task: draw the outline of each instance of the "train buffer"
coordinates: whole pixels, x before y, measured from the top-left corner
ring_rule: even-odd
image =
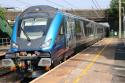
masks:
[[[61,64],[57,66],[51,70],[37,78],[30,82],[31,83],[124,83],[125,81],[125,48],[122,39],[112,38],[106,38],[102,40],[91,46],[79,53],[74,56]]]

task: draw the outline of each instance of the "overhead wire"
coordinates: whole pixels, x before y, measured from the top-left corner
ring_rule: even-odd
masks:
[[[95,2],[100,9],[101,9],[101,7],[98,3],[97,0],[95,0]]]
[[[99,10],[100,10],[97,6],[94,0],[91,0],[94,5],[98,11]],[[101,17],[98,12],[95,10],[93,10],[97,12],[95,13],[98,13],[99,17],[101,18]],[[102,14],[104,13],[100,12],[101,15],[104,15]],[[95,8],[93,7],[92,7],[93,9]]]
[[[101,7],[97,1],[98,0],[95,0],[95,2],[101,11],[101,12],[103,16],[103,11]]]
[[[100,17],[99,13],[95,10],[94,11],[94,7],[92,6],[91,6],[96,15],[100,18]]]
[[[66,7],[62,5],[54,2],[50,0],[45,0],[48,2],[52,3],[57,6],[64,8]]]
[[[99,9],[96,4],[94,0],[91,0],[94,5],[97,9]]]
[[[66,0],[63,0],[63,1],[72,7],[77,7],[73,5]],[[93,3],[98,10],[99,10],[99,9],[96,4],[98,2],[94,3],[96,2],[93,0],[92,1]],[[99,17],[101,17],[97,11],[95,10],[94,10],[95,14]],[[73,12],[75,13],[77,12],[74,12],[75,11],[71,8]],[[92,5],[92,9],[94,9],[94,7]],[[98,3],[98,5],[99,5],[99,4]],[[101,14],[102,14],[102,13],[101,12]]]
[[[72,7],[79,9],[77,8],[79,7],[77,7],[66,0],[63,0],[66,4],[70,6],[72,11],[76,14],[77,14],[75,10],[72,9]],[[45,0],[48,2],[52,3],[57,6],[64,8],[68,9],[65,7],[65,6],[54,2],[50,0]],[[29,6],[31,6],[31,4],[20,0],[15,0],[23,4],[25,4]],[[99,10],[97,6],[98,5],[100,7],[97,1],[95,0],[96,1],[92,0],[91,0],[96,8]],[[100,17],[99,13],[95,10],[94,11],[98,17]],[[94,9],[94,7],[91,8]]]
[[[60,4],[54,2],[50,0],[45,0],[48,2],[52,3],[57,6],[62,7],[68,9],[66,7]],[[71,4],[66,1],[64,2],[71,6]],[[72,8],[70,9],[73,10]],[[75,11],[73,11],[73,12],[74,12]]]
[[[66,0],[62,0],[70,6],[70,7],[74,7],[78,9],[78,7],[72,4]]]
[[[65,3],[71,7],[71,11],[75,14],[77,15],[79,13],[76,13],[76,12],[72,7],[79,9],[79,8],[72,4],[66,0],[63,0]]]

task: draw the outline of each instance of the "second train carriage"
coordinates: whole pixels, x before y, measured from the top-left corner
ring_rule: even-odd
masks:
[[[13,69],[17,68],[16,69],[22,72],[25,71],[33,71],[38,69],[41,67],[50,67],[59,64],[60,61],[68,57],[73,53],[75,48],[87,42],[93,41],[94,40],[98,40],[104,37],[105,37],[106,31],[105,33],[106,27],[102,25],[86,19],[81,17],[66,13],[59,10],[55,8],[48,6],[34,6],[27,9],[20,15],[16,18],[16,21],[14,26],[12,35],[11,40],[11,46],[8,52],[9,53],[6,53],[5,59],[2,60],[2,65],[6,67],[10,67]]]

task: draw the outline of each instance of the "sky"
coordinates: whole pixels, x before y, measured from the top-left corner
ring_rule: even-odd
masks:
[[[25,8],[36,5],[47,5],[55,7],[61,9],[72,9],[70,8],[75,9],[104,9],[109,8],[111,0],[0,0],[0,6],[5,7],[13,7],[25,9]]]

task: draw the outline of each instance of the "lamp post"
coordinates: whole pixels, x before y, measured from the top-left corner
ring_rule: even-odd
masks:
[[[121,0],[119,0],[119,38],[121,38]]]

